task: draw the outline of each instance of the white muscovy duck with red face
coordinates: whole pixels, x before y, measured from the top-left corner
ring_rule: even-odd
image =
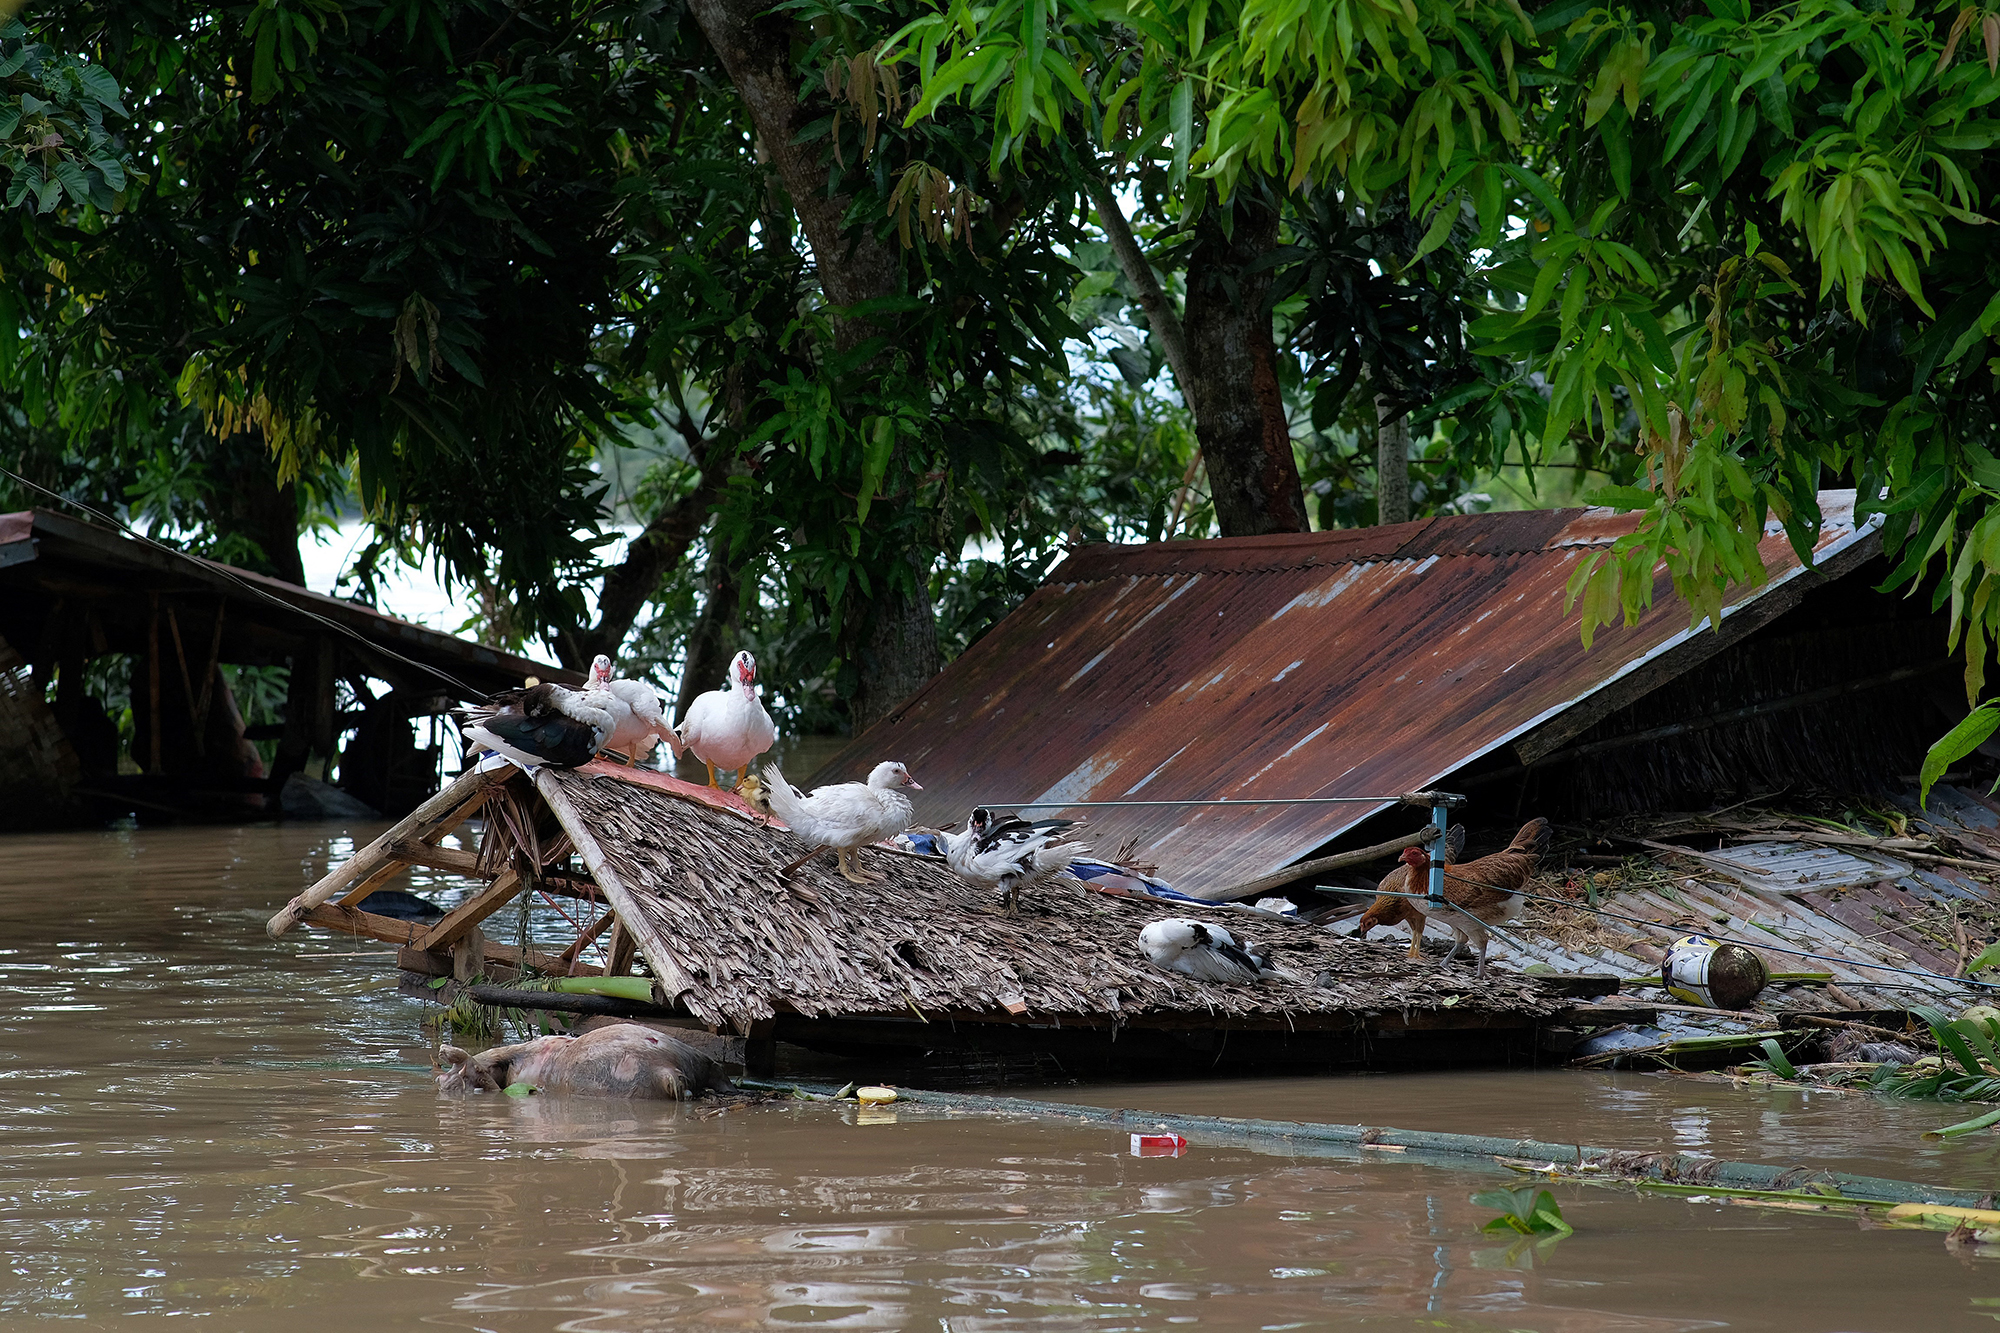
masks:
[[[756,664],[753,655],[746,651],[735,654],[722,688],[699,695],[689,707],[678,728],[683,745],[707,764],[711,786],[720,787],[716,769],[743,769],[776,741],[776,726],[759,699],[756,686]]]
[[[978,886],[998,890],[1005,900],[1008,915],[1018,912],[1020,890],[1046,880],[1069,868],[1074,859],[1090,850],[1085,844],[1069,841],[1066,834],[1080,822],[1068,820],[1026,821],[1012,815],[999,815],[983,806],[973,809],[965,830],[956,834],[927,829],[940,843],[948,866],[962,878]]]
[[[857,849],[906,831],[910,825],[914,809],[899,788],[922,789],[900,762],[886,761],[876,765],[867,781],[820,786],[807,795],[789,784],[775,763],[762,770],[762,791],[771,811],[812,848],[784,869],[780,877],[787,876],[820,852],[829,848],[836,850],[840,873],[852,883],[869,884],[875,880],[859,872]]]
[[[611,694],[596,690],[579,691],[548,683],[493,694],[482,704],[454,710],[451,715],[468,743],[500,754],[528,770],[543,764],[572,768],[589,762],[607,742],[614,729]]]
[[[677,757],[683,747],[681,739],[668,721],[658,695],[650,685],[640,680],[612,677],[612,659],[600,653],[592,662],[588,688],[610,695],[614,729],[604,747],[627,754],[636,762],[645,760],[659,740],[665,740],[671,754]]]

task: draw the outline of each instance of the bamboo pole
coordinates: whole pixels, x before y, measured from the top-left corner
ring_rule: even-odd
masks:
[[[394,855],[393,845],[406,838],[439,834],[457,825],[466,807],[484,799],[487,788],[509,777],[515,770],[505,767],[491,770],[470,769],[351,858],[330,870],[319,882],[287,904],[267,925],[267,932],[276,939],[295,927],[312,909],[346,893],[350,888],[386,869],[392,878],[404,865]]]
[[[1362,1160],[1393,1160],[1452,1166],[1471,1165],[1517,1171],[1525,1164],[1581,1167],[1601,1172],[1606,1178],[1651,1179],[1767,1189],[1797,1189],[1810,1181],[1833,1185],[1846,1200],[1980,1210],[1991,1198],[1985,1193],[1900,1180],[1719,1159],[1674,1150],[1630,1151],[1596,1146],[1359,1125],[1204,1116],[1031,1100],[1009,1096],[938,1092],[896,1087],[897,1100],[952,1110],[1016,1117],[1027,1116],[1099,1125],[1122,1134],[1134,1129],[1176,1131],[1214,1143],[1257,1143],[1290,1155],[1353,1155]],[[738,1085],[759,1091],[792,1091],[817,1100],[832,1100],[833,1087],[771,1082],[745,1078]]]
[[[1229,887],[1209,896],[1211,901],[1222,902],[1238,901],[1296,881],[1301,878],[1371,861],[1409,847],[1427,844],[1437,837],[1438,829],[1431,824],[1400,838],[1376,845],[1295,864],[1252,880]]]

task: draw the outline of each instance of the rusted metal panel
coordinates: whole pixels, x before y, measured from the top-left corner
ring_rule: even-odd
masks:
[[[928,824],[961,820],[974,803],[1141,799],[1393,796],[1428,785],[1584,699],[1696,633],[1663,577],[1654,608],[1635,625],[1603,628],[1587,654],[1564,599],[1571,574],[1636,521],[1593,509],[1446,518],[1358,531],[1082,549],[1026,602],[896,713],[847,746],[820,774],[820,781],[856,778],[882,758],[902,759],[924,785],[917,816]],[[1341,806],[1175,807],[1092,811],[1095,843],[1107,852],[1129,842],[1176,887],[1198,893],[1279,869],[1384,807],[1377,802]],[[1738,590],[1728,609],[1744,608],[1803,572],[1783,533],[1767,532],[1760,549],[1772,578],[1763,588]],[[1853,527],[1850,492],[1825,494],[1821,559],[1873,534]]]

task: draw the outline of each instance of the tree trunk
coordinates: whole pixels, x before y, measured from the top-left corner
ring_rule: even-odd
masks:
[[[1093,175],[1088,178],[1088,191],[1116,260],[1129,283],[1152,332],[1159,339],[1165,358],[1186,400],[1190,401],[1191,369],[1183,323],[1138,244],[1112,188],[1104,178]]]
[[[1375,399],[1378,424],[1377,465],[1378,524],[1405,523],[1410,518],[1409,437],[1407,413],[1398,413],[1387,394],[1377,393]]]
[[[668,574],[679,567],[693,541],[708,520],[710,508],[721,487],[721,449],[709,447],[696,488],[682,499],[664,506],[630,543],[625,559],[607,573],[599,598],[597,624],[589,629],[560,635],[555,645],[560,663],[572,669],[584,670],[598,653],[614,657],[645,605]]]
[[[1277,247],[1278,212],[1245,192],[1234,202],[1234,227],[1226,234],[1213,209],[1200,220],[1189,261],[1184,315],[1191,372],[1189,401],[1211,486],[1212,502],[1223,537],[1306,531],[1309,525],[1278,381],[1270,304],[1270,272],[1253,267]]]
[[[814,141],[798,142],[817,115],[798,100],[800,79],[791,62],[795,22],[772,9],[769,0],[692,0],[689,7],[727,71],[752,120],[760,144],[783,185],[815,256],[820,283],[834,305],[845,306],[895,294],[901,287],[901,255],[864,227],[849,232],[841,226],[851,198],[827,193],[827,172]],[[878,330],[867,321],[835,317],[836,342],[846,349]]]
[[[726,555],[712,540],[704,581],[704,603],[687,640],[685,666],[674,718],[684,718],[698,694],[723,686],[729,663],[735,654],[740,621],[740,582]]]
[[[255,570],[303,587],[305,579],[298,543],[300,523],[295,485],[288,483],[279,487],[275,463],[261,433],[241,433],[219,443],[219,460],[225,488],[209,510],[217,529],[253,540],[264,554],[263,564]]]
[[[751,118],[759,142],[786,191],[813,254],[820,283],[833,306],[845,307],[898,294],[904,285],[901,253],[867,226],[843,227],[851,197],[828,193],[827,169],[815,139],[801,139],[820,113],[800,101],[801,78],[791,56],[799,26],[764,0],[690,0],[690,9],[726,69]],[[935,617],[921,568],[916,595],[882,593],[866,611],[868,629],[858,652],[859,687],[852,705],[857,732],[892,709],[939,670]],[[836,345],[847,350],[882,330],[868,320],[836,314],[833,321]]]
[[[928,592],[927,571],[920,567],[913,570],[917,586],[914,593],[893,589],[877,595],[859,654],[859,689],[851,702],[853,733],[857,735],[889,715],[942,669],[942,662],[937,640],[935,614]]]

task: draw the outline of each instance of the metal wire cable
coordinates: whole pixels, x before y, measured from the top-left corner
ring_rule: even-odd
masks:
[[[438,678],[467,698],[481,695],[444,670],[411,658],[371,640],[354,629],[282,598],[241,578],[231,567],[162,543],[112,516],[24,477],[1,465],[0,472],[17,482],[58,502],[79,510],[154,549],[189,562],[227,579],[245,591],[348,637],[371,651],[396,660]]]

